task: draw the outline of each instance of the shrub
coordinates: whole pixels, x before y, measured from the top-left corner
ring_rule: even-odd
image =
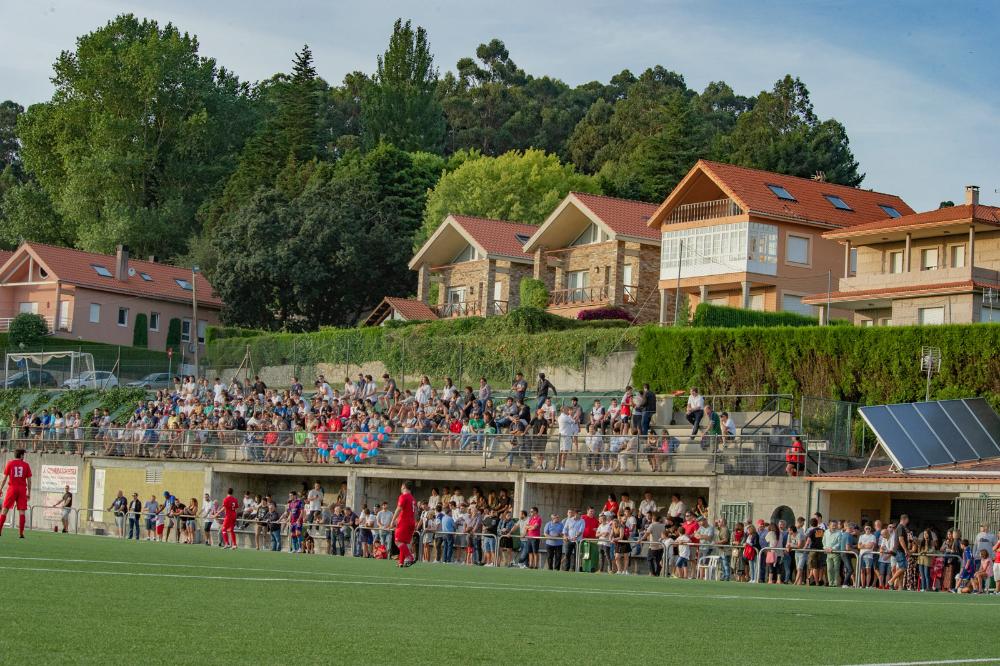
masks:
[[[49,331],[46,321],[41,315],[30,313],[20,313],[11,321],[8,331],[8,340],[11,346],[30,348],[40,345]]]
[[[148,324],[147,315],[144,313],[138,313],[135,318],[133,334],[133,346],[144,348],[148,346]]]
[[[758,326],[818,326],[818,319],[790,312],[766,312],[701,303],[696,308],[690,325],[694,327],[735,327]]]
[[[521,280],[519,288],[520,300],[520,307],[536,308],[544,310],[548,305],[550,295],[545,283],[541,280],[530,278],[526,278]]]
[[[169,347],[176,348],[180,345],[181,339],[181,320],[178,318],[171,318],[168,324],[168,327],[166,339],[166,346]]]
[[[576,316],[576,319],[583,321],[612,320],[623,320],[629,322],[635,321],[631,314],[622,308],[614,307],[598,307],[579,311]]]
[[[263,330],[229,326],[209,326],[206,333],[206,344],[214,340],[230,338],[249,337],[265,334],[269,332]],[[178,335],[177,333],[178,343],[180,340],[180,328],[178,319]]]

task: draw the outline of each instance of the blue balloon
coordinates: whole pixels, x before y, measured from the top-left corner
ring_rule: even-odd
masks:
[[[373,448],[368,452],[368,456],[370,457],[374,457],[378,454],[379,450],[378,448]]]
[[[338,453],[337,456],[338,460],[342,463],[346,462],[346,461],[348,457],[346,453]]]
[[[378,429],[378,433],[384,434],[385,430],[384,426],[380,426]]]
[[[362,458],[361,458],[360,454],[354,456],[354,461],[357,462],[361,462]]]

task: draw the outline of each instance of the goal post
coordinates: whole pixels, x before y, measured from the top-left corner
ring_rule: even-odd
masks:
[[[48,351],[44,352],[12,352],[5,355],[3,388],[89,388],[94,389],[98,388],[93,356],[90,352],[68,351]]]

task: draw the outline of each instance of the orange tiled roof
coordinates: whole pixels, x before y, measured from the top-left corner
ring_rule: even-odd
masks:
[[[700,159],[693,169],[701,168],[718,182],[745,210],[762,215],[789,218],[841,227],[850,227],[886,218],[887,214],[879,205],[891,206],[903,215],[913,214],[913,209],[900,198],[894,195],[739,166]],[[777,185],[786,189],[796,201],[790,201],[778,198],[767,185]],[[833,195],[841,198],[852,210],[848,211],[836,208],[824,195]]]
[[[660,236],[659,230],[650,228],[647,223],[657,209],[657,205],[633,200],[576,192],[570,193],[579,200],[617,234],[629,236],[659,240]]]
[[[13,251],[0,250],[0,267],[13,255]]]
[[[135,275],[127,277],[124,282],[113,277],[116,259],[115,255],[98,254],[70,248],[54,246],[35,242],[24,243],[47,265],[60,281],[102,291],[121,293],[155,299],[187,302],[191,301],[192,292],[181,287],[175,280],[179,279],[190,282],[192,278],[191,269],[129,258],[128,266],[135,269]],[[217,308],[222,307],[222,301],[214,293],[212,287],[203,274],[198,273],[195,278],[199,305]],[[94,264],[104,266],[113,276],[104,278],[93,269]],[[152,279],[148,281],[142,278],[143,272]]]
[[[384,301],[409,321],[438,319],[438,317],[428,304],[420,300],[391,297],[385,297]]]
[[[831,292],[828,299],[834,302],[840,300],[854,300],[859,298],[870,297],[916,295],[963,292],[974,289],[997,288],[998,285],[969,280],[941,283],[907,285],[894,287]],[[828,298],[825,292],[806,296],[802,299],[804,303],[819,305],[824,304]]]
[[[824,238],[840,238],[872,232],[893,230],[924,226],[932,226],[967,220],[1000,227],[1000,208],[992,206],[964,204],[956,206],[937,209],[920,213],[905,214],[897,218],[888,218],[853,226],[848,229],[831,231],[824,234]]]
[[[538,227],[534,225],[470,216],[451,214],[451,217],[469,233],[483,248],[489,254],[493,254],[530,259],[531,255],[524,252],[523,248],[524,242],[517,238],[518,234],[529,237],[537,231]]]

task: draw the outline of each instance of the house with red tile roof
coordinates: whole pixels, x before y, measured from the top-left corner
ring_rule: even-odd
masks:
[[[626,310],[638,321],[648,322],[657,320],[659,303],[656,287],[660,249],[660,232],[647,224],[657,207],[648,203],[593,194],[570,192],[524,245],[524,250],[534,258],[533,277],[544,281],[550,292],[549,312],[573,318],[582,310],[600,307],[614,307]]]
[[[845,255],[835,240],[825,237],[823,232],[853,228],[894,216],[911,215],[914,211],[901,199],[895,195],[803,178],[700,159],[649,218],[647,225],[662,235],[659,275],[661,322],[673,321],[673,295],[679,290],[693,306],[701,302],[766,311],[790,311],[814,316],[821,313],[815,303],[804,301],[805,297],[826,290],[828,285],[854,272],[854,254]],[[849,316],[849,312],[836,310],[833,316]]]
[[[25,311],[44,316],[53,335],[73,340],[82,340],[127,346],[131,346],[138,315],[144,313],[148,334],[148,349],[164,350],[171,319],[180,321],[182,345],[204,344],[206,327],[218,323],[222,303],[201,273],[194,274],[190,269],[131,259],[127,248],[120,247],[114,256],[32,242],[24,242],[13,252],[0,257],[0,331],[5,330],[16,315]],[[193,314],[193,303],[197,300],[197,318]]]
[[[866,326],[988,322],[1000,322],[1000,207],[980,205],[978,187],[968,186],[963,204],[920,213],[899,215],[825,232],[824,239],[842,244],[841,255],[846,263],[855,257],[857,271],[842,279],[832,293],[814,293],[803,300],[808,304],[822,305],[829,301],[832,307],[851,312],[857,324]]]
[[[505,313],[511,308],[519,306],[520,280],[532,275],[532,258],[522,247],[536,230],[536,226],[514,222],[453,214],[447,217],[409,262],[409,268],[418,273],[417,301],[428,304],[437,317],[486,316]],[[432,285],[436,285],[437,296],[431,300]]]

